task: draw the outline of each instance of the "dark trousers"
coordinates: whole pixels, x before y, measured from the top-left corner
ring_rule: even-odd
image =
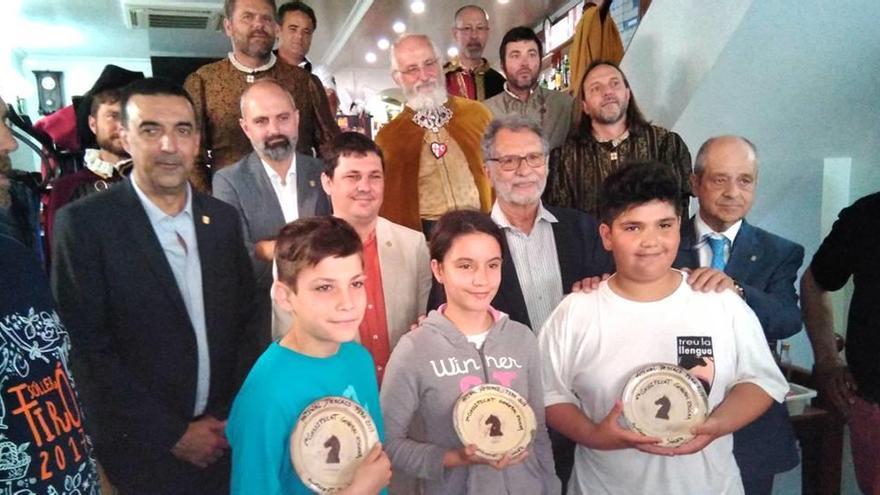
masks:
[[[574,460],[574,452],[576,443],[553,429],[548,427],[548,431],[550,439],[557,477],[561,480],[562,486],[562,495],[566,495],[567,491],[567,486],[572,473]]]

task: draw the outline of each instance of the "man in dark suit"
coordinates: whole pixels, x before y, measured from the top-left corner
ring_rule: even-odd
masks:
[[[251,257],[256,277],[258,324],[268,345],[271,325],[271,298],[269,293],[273,280],[271,267],[274,254],[275,237],[284,225],[297,219],[330,213],[329,201],[321,186],[322,161],[296,152],[299,113],[289,92],[274,81],[263,80],[253,83],[242,95],[240,125],[255,150],[231,166],[220,170],[213,175],[213,195],[236,208],[241,220],[246,247]]]
[[[794,284],[804,256],[804,247],[749,224],[745,218],[753,203],[758,174],[756,151],[753,144],[745,138],[734,136],[710,138],[699,150],[691,179],[692,188],[699,201],[699,211],[694,217],[682,223],[681,242],[675,266],[693,269],[688,282],[695,286],[713,285],[735,289],[758,316],[770,346],[775,347],[777,340],[788,338],[800,331],[802,323]],[[734,434],[734,453],[741,472],[746,494],[771,494],[774,474],[794,468],[799,462],[794,436],[785,405],[775,402],[766,413],[754,422]]]
[[[198,150],[199,129],[188,93],[172,82],[150,78],[130,84],[121,96],[123,145],[134,161],[131,178],[105,192],[68,205],[58,212],[53,250],[53,290],[71,334],[74,366],[96,446],[96,456],[120,493],[228,493],[229,459],[224,431],[227,412],[245,372],[256,357],[248,322],[252,313],[253,277],[235,210],[220,201],[193,191],[188,182]]]
[[[492,303],[493,307],[508,314],[512,319],[528,326],[537,334],[544,322],[563,297],[591,279],[613,271],[613,262],[599,239],[597,221],[584,213],[573,209],[544,205],[541,200],[547,178],[548,143],[539,124],[516,113],[497,118],[489,124],[481,143],[484,165],[497,196],[490,216],[504,231],[506,239],[503,254],[501,285]],[[573,466],[574,443],[551,429],[550,433],[557,473],[565,487]],[[443,292],[434,289],[432,296]],[[431,302],[430,306],[435,307],[439,302]]]

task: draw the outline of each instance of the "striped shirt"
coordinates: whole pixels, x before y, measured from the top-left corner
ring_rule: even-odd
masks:
[[[497,202],[493,206],[491,217],[504,231],[526,306],[533,331],[537,334],[551,313],[563,298],[563,291],[561,273],[552,225],[558,221],[556,217],[539,204],[534,226],[528,235],[510,224]]]

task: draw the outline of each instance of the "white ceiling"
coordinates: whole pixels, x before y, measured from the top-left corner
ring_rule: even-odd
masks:
[[[221,56],[229,50],[229,40],[220,32],[174,29],[131,30],[126,28],[123,19],[122,0],[1,0],[0,15],[5,18],[6,29],[12,29],[13,35],[8,39],[12,49],[23,55],[142,58],[171,55],[204,57]],[[376,47],[376,41],[383,36],[393,39],[392,23],[398,19],[406,23],[408,32],[424,32],[434,39],[440,49],[445,51],[451,42],[450,28],[454,11],[468,1],[426,0],[427,8],[423,14],[412,14],[409,8],[410,0],[312,0],[318,19],[318,27],[314,35],[310,58],[319,63],[329,63],[334,69],[386,68],[388,64],[387,54]],[[485,56],[497,62],[497,47],[506,29],[518,25],[538,25],[545,15],[551,15],[564,6],[575,3],[571,0],[510,0],[505,5],[493,0],[477,0],[472,2],[485,8],[490,14],[492,29]],[[186,4],[195,4],[222,9],[222,0],[186,0]],[[365,63],[364,56],[369,49],[379,56],[374,64]],[[152,0],[160,5],[181,4],[172,0]]]

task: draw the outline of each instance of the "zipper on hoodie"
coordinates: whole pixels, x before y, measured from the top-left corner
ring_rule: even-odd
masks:
[[[482,346],[478,347],[472,344],[471,344],[476,350],[480,359],[482,366],[484,377],[484,383],[490,383],[489,379],[488,368],[484,353],[484,349],[486,342],[485,340]]]

